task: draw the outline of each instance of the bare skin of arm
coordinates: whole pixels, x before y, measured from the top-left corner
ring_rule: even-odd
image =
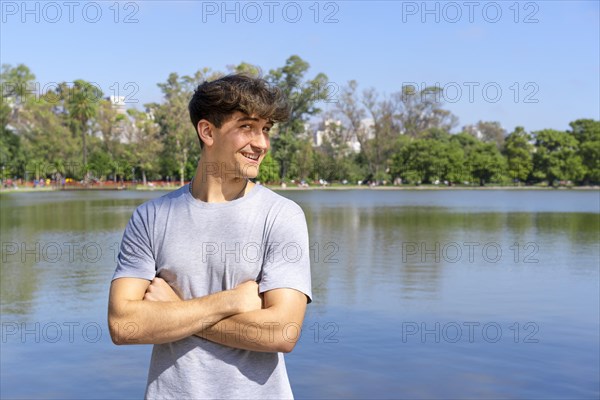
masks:
[[[299,337],[305,313],[307,301],[306,297],[303,293],[293,289],[283,288],[268,291],[263,294],[264,305],[262,309],[256,309],[229,316],[211,325],[206,325],[192,333],[200,337],[226,346],[248,350],[267,352],[291,352]],[[154,280],[148,289],[147,293],[152,295],[144,299],[155,302],[174,302],[181,301],[177,295],[165,281],[159,278]]]
[[[156,278],[151,282],[145,279],[129,278],[121,278],[113,281],[110,288],[108,320],[112,340],[116,344],[158,344],[171,342],[188,337],[216,323],[222,319],[237,314],[261,309],[262,301],[258,293],[258,284],[253,281],[244,282],[233,289],[194,299],[184,301],[180,299],[160,297],[166,301],[156,301],[156,284],[152,285],[157,279],[168,286],[164,280]]]

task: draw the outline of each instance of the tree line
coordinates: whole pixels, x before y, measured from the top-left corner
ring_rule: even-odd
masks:
[[[35,76],[24,64],[1,66],[2,102],[0,106],[0,163],[3,178],[42,179],[60,176],[81,180],[169,180],[181,183],[193,177],[200,154],[198,139],[189,119],[187,105],[195,88],[201,83],[232,72],[259,74],[285,92],[291,102],[291,119],[274,127],[271,140],[272,148],[262,164],[258,178],[261,182],[276,183],[293,180],[387,184],[503,184],[591,185],[600,183],[600,120],[580,119],[570,123],[570,129],[565,131],[550,129],[528,132],[521,126],[508,134],[497,121],[482,121],[463,127],[460,133],[449,133],[458,126],[458,118],[443,106],[438,87],[421,89],[406,85],[395,93],[384,95],[371,88],[360,90],[357,81],[351,81],[341,87],[329,82],[326,74],[320,73],[308,78],[309,63],[295,55],[287,59],[284,66],[263,73],[258,66],[245,63],[229,67],[226,73],[203,68],[190,75],[170,74],[166,81],[158,84],[162,94],[162,102],[145,104],[143,111],[133,108],[119,111],[96,84],[82,80],[57,84],[43,93],[34,96]],[[315,146],[311,125],[317,123],[319,132],[319,145]],[[331,105],[326,112],[319,108],[327,102]]]

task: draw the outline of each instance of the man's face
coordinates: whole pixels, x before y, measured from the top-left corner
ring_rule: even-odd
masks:
[[[213,160],[219,163],[219,169],[224,168],[223,172],[227,178],[235,176],[242,178],[255,178],[258,174],[258,170],[261,163],[270,147],[269,132],[273,124],[271,121],[237,111],[219,128],[215,128],[214,141],[212,145]]]

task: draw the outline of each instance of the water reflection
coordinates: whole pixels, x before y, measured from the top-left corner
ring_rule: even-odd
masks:
[[[313,202],[302,202],[300,197],[299,201],[307,210],[312,243],[320,243],[321,254],[313,254],[313,259],[323,258],[323,244],[335,242],[339,249],[334,263],[321,260],[314,265],[313,279],[318,298],[325,298],[324,304],[344,304],[380,307],[384,304],[400,303],[404,300],[432,300],[438,297],[437,291],[443,285],[444,269],[460,266],[513,268],[529,264],[536,264],[554,258],[553,251],[572,256],[577,252],[577,257],[598,257],[599,214],[570,212],[566,213],[482,212],[473,213],[449,211],[439,207],[389,206],[376,208],[352,206],[326,207],[312,207]],[[563,264],[569,267],[592,274],[598,270],[594,261],[590,262]],[[337,288],[335,299],[327,297],[327,289]],[[392,290],[384,294],[386,286],[393,286]]]

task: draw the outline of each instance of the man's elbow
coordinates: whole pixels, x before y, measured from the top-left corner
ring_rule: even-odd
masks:
[[[277,346],[277,351],[283,353],[291,353],[294,348],[296,344],[296,341],[284,341]]]
[[[300,331],[298,330],[297,334],[293,335],[291,334],[292,328],[287,331],[285,329],[280,332],[279,339],[275,345],[275,351],[283,353],[290,353],[295,347],[298,340],[300,336]]]
[[[121,327],[121,323],[116,318],[109,315],[108,320],[109,331],[112,342],[116,345],[123,345],[128,343],[122,331]]]
[[[140,342],[138,336],[140,330],[138,324],[130,320],[126,320],[118,315],[118,313],[109,311],[108,320],[109,331],[112,342],[116,345],[124,345],[139,344]]]
[[[111,329],[111,335],[110,333],[111,339],[114,345],[119,345],[117,346],[128,344],[128,343],[124,338],[124,337],[117,334],[114,334]]]

